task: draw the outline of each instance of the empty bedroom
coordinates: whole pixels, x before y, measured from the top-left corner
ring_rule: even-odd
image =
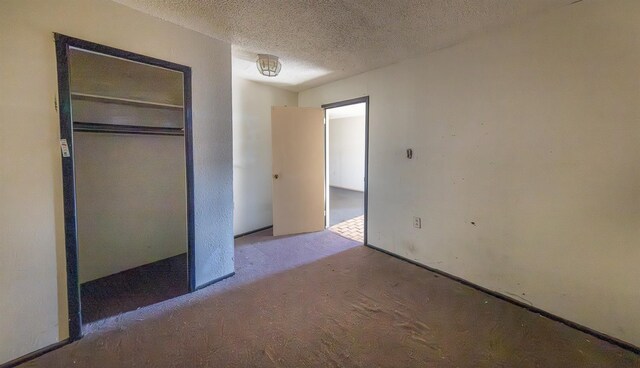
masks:
[[[640,137],[640,2],[636,0],[536,0],[308,1],[2,0],[0,10],[0,367],[640,367]]]

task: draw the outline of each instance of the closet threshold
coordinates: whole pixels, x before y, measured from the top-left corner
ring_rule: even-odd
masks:
[[[182,110],[184,106],[179,105],[156,102],[145,101],[141,100],[122,98],[106,96],[72,92],[71,95],[73,99],[118,104],[137,106],[144,107],[148,107],[168,109],[175,110]]]
[[[80,132],[102,133],[121,134],[155,135],[178,136],[184,136],[184,128],[155,127],[145,126],[124,125],[96,123],[80,122],[73,122],[73,132]]]

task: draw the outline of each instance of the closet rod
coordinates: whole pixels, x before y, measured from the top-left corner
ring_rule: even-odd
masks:
[[[82,122],[73,122],[73,130],[79,132],[105,133],[126,134],[155,135],[184,136],[184,130],[180,128],[154,127],[144,126],[122,125],[112,124],[92,123]]]

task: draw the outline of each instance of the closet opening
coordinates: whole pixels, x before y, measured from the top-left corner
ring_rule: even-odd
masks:
[[[62,158],[69,321],[69,333],[72,340],[80,338],[84,332],[100,327],[100,321],[194,291],[193,178],[191,113],[191,71],[189,67],[62,35],[55,34],[58,72],[61,151]]]

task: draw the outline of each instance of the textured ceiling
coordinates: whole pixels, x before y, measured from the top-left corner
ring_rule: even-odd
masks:
[[[114,0],[130,7],[233,44],[233,71],[245,78],[299,91],[386,65],[460,42],[476,32],[522,20],[542,11],[571,3],[576,0],[312,0]],[[254,63],[257,53],[268,53],[277,55],[281,58],[283,66],[281,74],[274,78],[263,77],[258,74]]]

